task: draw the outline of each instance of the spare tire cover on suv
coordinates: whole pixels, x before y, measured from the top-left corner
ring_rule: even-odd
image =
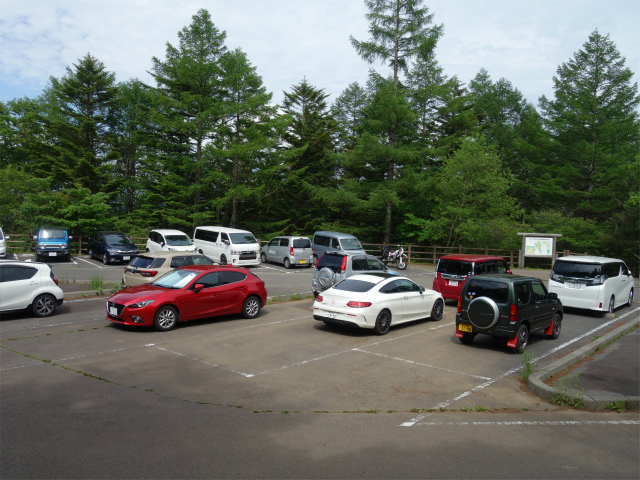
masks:
[[[332,269],[328,267],[323,267],[320,271],[318,275],[318,284],[322,286],[325,289],[330,287],[334,284],[335,280],[335,274]]]
[[[492,327],[497,321],[499,317],[499,309],[495,301],[488,297],[477,297],[470,302],[468,306],[467,312],[469,320],[476,328],[485,329]]]

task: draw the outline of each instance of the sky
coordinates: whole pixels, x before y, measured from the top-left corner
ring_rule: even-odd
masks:
[[[0,0],[0,101],[39,96],[48,85],[50,76],[58,78],[88,53],[102,62],[122,82],[136,78],[153,85],[149,72],[154,56],[164,61],[167,43],[178,46],[178,32],[189,25],[199,9],[207,9],[216,27],[227,34],[226,45],[229,49],[241,48],[262,78],[267,91],[273,93],[272,103],[282,103],[283,93],[304,80],[329,94],[328,102],[333,102],[353,81],[365,86],[370,67],[387,76],[391,71],[380,62],[370,65],[359,57],[350,43],[350,35],[361,41],[370,40],[364,0]],[[504,77],[535,107],[541,95],[553,98],[553,79],[559,65],[572,59],[596,29],[603,35],[609,35],[634,75],[632,82],[640,83],[640,0],[424,0],[436,24],[444,26],[444,33],[436,49],[436,57],[448,77],[456,76],[467,85],[483,67],[494,82]]]

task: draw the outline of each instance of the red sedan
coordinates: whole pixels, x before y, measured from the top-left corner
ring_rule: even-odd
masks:
[[[240,313],[246,318],[255,318],[266,303],[267,295],[264,282],[245,268],[204,265],[194,265],[179,268],[168,273],[152,283],[127,288],[115,294],[108,299],[106,307],[108,320],[119,324],[141,326],[153,326],[160,331],[172,330],[179,322],[222,315]]]

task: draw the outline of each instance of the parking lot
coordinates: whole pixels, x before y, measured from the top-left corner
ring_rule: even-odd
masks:
[[[117,326],[105,320],[105,297],[68,298],[52,318],[38,319],[26,314],[3,315],[0,325],[3,439],[16,434],[23,449],[34,440],[27,412],[36,410],[39,423],[67,415],[84,440],[96,426],[84,427],[78,419],[97,414],[103,423],[101,436],[110,437],[109,425],[124,427],[121,422],[136,422],[125,411],[145,405],[158,413],[157,422],[176,408],[199,418],[222,415],[238,423],[218,427],[232,430],[240,425],[249,432],[266,427],[259,417],[236,416],[241,412],[266,415],[376,413],[384,429],[427,426],[436,418],[456,422],[463,412],[488,410],[522,419],[523,412],[553,412],[563,410],[530,394],[518,379],[523,359],[491,338],[479,336],[471,346],[463,346],[455,336],[455,303],[447,301],[442,321],[425,320],[396,327],[381,338],[370,331],[329,327],[312,319],[312,298],[267,305],[256,319],[247,320],[238,315],[193,322],[167,333]],[[538,369],[639,314],[638,305],[618,309],[614,318],[577,311],[566,311],[559,339],[555,340],[532,334],[529,350],[538,358]],[[309,293],[312,269],[287,270],[274,264],[251,268],[267,284],[268,295],[286,298],[295,293]],[[79,281],[100,272],[106,281],[118,281],[122,266],[103,267],[100,262],[74,257],[70,263],[52,264],[58,278]],[[434,274],[429,269],[410,266],[405,274],[422,286],[430,288]],[[19,476],[33,468],[18,463],[6,470],[8,455],[24,455],[3,441],[4,471]],[[146,419],[139,426],[159,435],[160,424],[149,427]],[[632,438],[637,432],[637,425],[619,431]],[[52,450],[35,463],[43,465],[55,455]],[[106,472],[118,472],[125,477],[130,471],[97,469],[104,477]],[[78,469],[78,476],[91,476],[86,469]],[[109,452],[118,448],[101,444]],[[154,477],[165,475],[156,469]],[[633,449],[633,442],[622,449]]]

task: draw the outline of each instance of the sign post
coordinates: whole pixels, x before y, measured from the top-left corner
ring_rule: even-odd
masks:
[[[519,268],[525,268],[525,257],[549,258],[553,261],[556,257],[556,240],[563,235],[561,234],[539,233],[518,233],[518,235],[522,237],[522,248],[519,255],[518,262]]]

